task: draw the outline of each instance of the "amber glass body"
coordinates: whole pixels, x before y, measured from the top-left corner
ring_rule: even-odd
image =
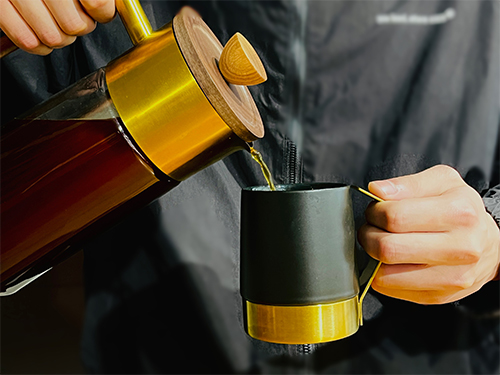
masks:
[[[0,258],[2,291],[22,275],[24,279],[48,268],[66,253],[76,250],[75,246],[87,237],[102,231],[128,213],[148,203],[175,187],[178,183],[160,172],[134,147],[118,118],[98,119],[47,119],[39,116],[35,118],[15,119],[6,126],[7,131],[0,140],[1,159],[1,260]]]

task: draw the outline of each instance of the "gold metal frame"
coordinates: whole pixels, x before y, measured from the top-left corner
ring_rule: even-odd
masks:
[[[106,79],[111,98],[126,128],[139,147],[145,154],[162,172],[175,179],[180,181],[236,150],[247,148],[246,143],[236,136],[214,109],[192,75],[180,51],[174,36],[171,22],[161,29],[155,32],[122,56],[111,62],[106,69]]]
[[[328,342],[347,337],[357,332],[359,325],[359,305],[358,296],[347,300],[333,303],[302,306],[276,306],[257,304],[247,301],[243,302],[246,313],[246,331],[252,337],[264,341],[287,344],[307,344]]]
[[[269,342],[287,344],[313,344],[338,340],[349,336],[355,333],[363,323],[362,302],[382,263],[378,262],[360,297],[356,296],[346,300],[330,303],[310,305],[279,306],[259,304],[244,300],[243,306],[245,315],[245,331],[253,338]]]

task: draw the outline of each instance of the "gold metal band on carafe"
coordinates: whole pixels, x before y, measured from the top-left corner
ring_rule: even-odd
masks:
[[[257,304],[248,301],[244,301],[246,331],[252,337],[263,341],[286,344],[310,344],[328,342],[344,338],[357,332],[360,324],[360,313],[358,295],[353,298],[333,303],[301,306],[276,306]]]
[[[111,62],[106,69],[106,79],[110,95],[124,125],[142,152],[163,172],[174,179],[180,181],[236,150],[246,148],[246,143],[236,136],[214,109],[195,80],[180,51],[175,39],[171,22],[161,29],[155,32],[122,56]]]

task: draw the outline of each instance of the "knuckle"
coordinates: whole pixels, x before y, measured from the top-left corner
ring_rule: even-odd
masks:
[[[475,247],[469,247],[464,253],[464,260],[468,261],[468,263],[476,263],[480,260],[482,255],[482,251],[479,248]]]
[[[55,31],[50,30],[48,31],[41,32],[39,36],[42,43],[49,47],[53,48],[62,47],[64,44],[64,40],[61,34]]]
[[[478,222],[479,218],[478,213],[475,206],[471,200],[465,199],[457,199],[451,202],[451,214],[454,222],[463,227],[471,227],[475,226]]]
[[[411,194],[416,195],[425,195],[425,193],[427,185],[423,179],[415,177],[417,176],[415,175],[411,175],[405,179],[405,183],[407,186],[409,191],[414,192]]]
[[[383,288],[384,286],[383,276],[382,278],[381,275],[376,275],[372,282],[371,287],[375,290],[379,291],[380,293],[380,288]]]
[[[24,50],[28,51],[32,51],[39,47],[40,45],[40,41],[33,35],[29,33],[25,33],[27,34],[22,34],[18,36],[18,39],[19,47]]]
[[[468,273],[462,273],[460,274],[459,274],[454,278],[450,280],[450,286],[454,287],[460,290],[465,290],[471,288],[474,284],[475,281],[473,277]]]
[[[405,225],[407,221],[407,214],[403,210],[393,209],[388,209],[385,213],[385,219],[388,232],[400,232],[404,230]]]
[[[469,205],[465,205],[459,210],[458,215],[460,222],[463,226],[470,227],[474,226],[477,222],[478,220],[478,216],[476,211]]]
[[[439,173],[439,174],[455,180],[459,180],[462,181],[462,178],[457,170],[447,165],[445,165],[441,164],[434,167]]]
[[[79,17],[75,17],[72,19],[68,20],[61,24],[61,27],[64,32],[69,35],[79,35],[84,33],[87,32],[88,27],[86,23],[84,23]]]
[[[95,21],[88,27],[87,32],[87,34],[93,32],[97,27],[97,22]]]
[[[397,293],[398,290],[401,290],[400,286],[397,285],[392,282],[391,282],[390,278],[384,276],[384,274],[377,274],[375,278],[373,280],[371,286],[374,290],[383,294],[390,295],[388,292],[393,293]]]
[[[397,247],[393,241],[391,240],[390,236],[386,236],[379,239],[378,244],[378,252],[379,260],[387,264],[392,264],[397,262],[398,254]]]
[[[37,49],[33,51],[33,53],[38,55],[45,56],[50,54],[50,53],[54,50],[48,47],[44,46],[42,47]]]
[[[85,7],[86,9],[91,11],[98,10],[102,9],[106,7],[109,0],[86,0],[85,3]]]
[[[464,241],[464,243],[457,248],[456,247],[451,259],[456,263],[465,265],[466,264],[474,264],[480,261],[482,255],[482,251],[477,247],[469,241]]]
[[[87,26],[87,28],[85,32],[85,34],[86,34],[90,33],[96,29],[97,25],[98,24],[94,21],[90,26],[91,27]]]

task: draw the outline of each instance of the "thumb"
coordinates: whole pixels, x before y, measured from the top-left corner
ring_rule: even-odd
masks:
[[[465,183],[458,172],[454,169],[448,166],[442,165],[437,165],[419,173],[390,179],[370,182],[368,186],[369,191],[385,200],[400,200],[410,198],[418,198],[441,195],[446,191],[455,187],[463,186]]]
[[[116,11],[115,4],[115,0],[80,0],[80,3],[90,17],[96,21],[100,23],[106,23],[110,21],[114,18]]]

